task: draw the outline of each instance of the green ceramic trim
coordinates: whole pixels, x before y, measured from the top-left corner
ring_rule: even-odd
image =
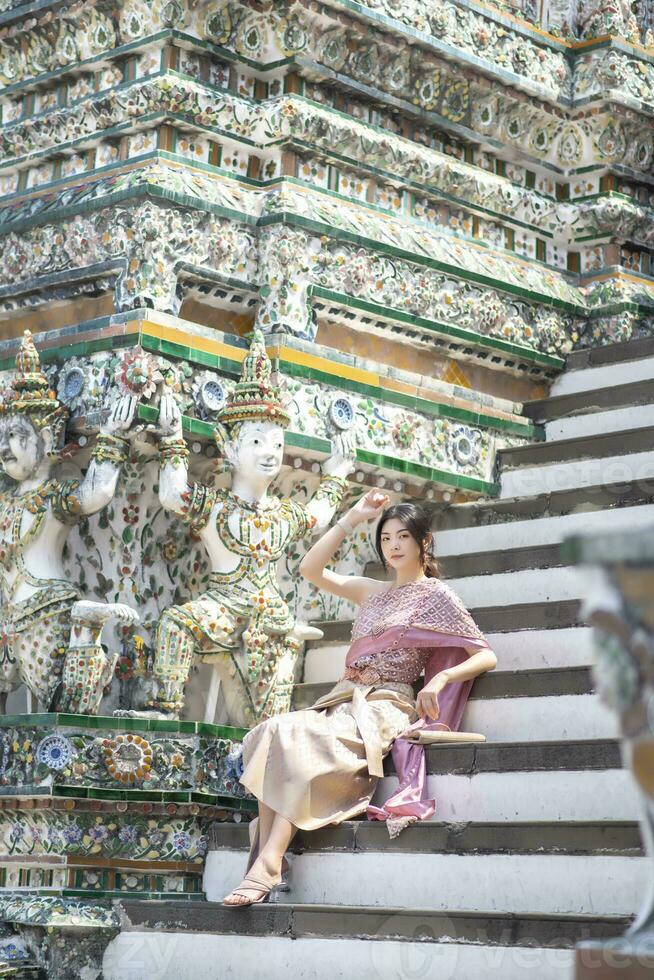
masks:
[[[494,212],[448,194],[429,185],[421,185],[388,171],[383,171],[360,162],[332,153],[324,156],[334,157],[346,162],[350,169],[361,170],[379,175],[396,183],[400,182],[408,188],[412,188],[414,194],[418,191],[425,197],[433,197],[451,202],[471,213],[489,215],[499,222],[515,225],[529,230],[535,239],[541,233],[541,229],[535,231],[533,226],[498,212]],[[361,200],[328,188],[323,187],[293,176],[284,176],[267,183],[283,180],[293,185],[305,188],[309,187],[313,191],[338,200],[355,203],[364,209],[411,222],[429,230],[438,231],[438,227],[416,216],[412,210],[392,211],[377,204]],[[489,247],[483,240],[469,235],[457,234],[456,241],[468,241],[478,246]],[[493,246],[493,250],[512,256],[518,253],[507,249]],[[556,267],[532,259],[535,265],[553,269]],[[543,235],[553,239],[552,233],[543,231]],[[303,141],[291,141],[291,145],[299,144]]]
[[[428,466],[360,449],[357,449],[357,461],[363,463],[402,474],[406,476],[412,476],[427,482],[441,483],[451,487],[476,491],[488,496],[496,496],[500,489],[500,484],[483,480],[479,478],[450,473]]]
[[[357,463],[371,464],[390,471],[416,477],[421,480],[443,483],[448,485],[472,490],[491,495],[499,493],[499,484],[440,470],[395,457],[374,453],[358,448],[356,452]],[[286,445],[311,451],[322,456],[327,455],[331,450],[330,440],[312,437],[286,431],[285,436]],[[212,424],[182,416],[183,427],[209,440],[213,439],[213,429]],[[150,421],[154,420],[158,415],[157,410],[147,406],[139,405],[139,418]]]
[[[108,337],[104,337],[89,341],[84,341],[46,349],[40,350],[40,358],[42,362],[48,362],[60,358],[69,358],[75,356],[85,356],[91,353],[132,346],[138,342],[139,338],[138,333],[128,333]],[[0,360],[0,370],[11,370],[15,368],[15,360],[16,356],[15,352]]]
[[[313,286],[309,288],[309,295],[346,306],[356,308],[380,317],[417,325],[428,330],[447,336],[455,337],[478,347],[488,347],[501,351],[509,356],[536,363],[540,365],[562,370],[565,365],[565,359],[556,355],[547,354],[503,340],[475,333],[466,329],[437,321],[430,320],[343,294],[317,286]]]
[[[166,76],[168,70],[160,68],[156,71],[135,79],[125,80],[109,88],[90,92],[71,103],[57,108],[56,110],[51,107],[25,117],[20,118],[6,124],[4,128],[10,131],[23,124],[29,119],[30,123],[36,123],[55,111],[68,110],[72,112],[85,106],[85,104],[105,98],[111,93],[125,93],[130,89],[150,82]]]
[[[248,730],[237,727],[213,725],[194,721],[163,720],[147,718],[118,718],[111,716],[96,716],[52,712],[47,713],[0,715],[0,728],[13,727],[61,727],[83,729],[106,729],[114,731],[137,730],[172,732],[182,734],[200,734],[226,738],[240,741]],[[139,408],[149,408],[149,406],[139,406]],[[149,415],[139,417],[153,418]]]
[[[188,360],[192,362],[223,371],[227,374],[238,377],[242,366],[240,360],[233,360],[208,352],[194,349],[189,346],[180,345],[174,342],[150,336],[144,331],[139,339],[144,348],[159,353],[166,354],[184,360]]]
[[[285,374],[327,384],[335,388],[352,391],[375,398],[384,403],[396,404],[428,414],[502,430],[538,440],[544,438],[544,427],[528,422],[522,423],[497,417],[481,411],[477,412],[372,385],[367,385],[338,375],[338,362],[334,362],[335,372],[331,373],[281,359],[278,364]],[[214,368],[237,378],[241,369],[241,362],[155,338],[143,332],[131,332],[91,341],[85,341],[44,349],[41,354],[41,361],[48,362],[64,357],[82,356],[95,351],[128,347],[140,342],[144,348]],[[208,439],[213,439],[211,424],[184,415],[184,427],[192,434]],[[146,421],[155,421],[159,413],[152,406],[140,404],[139,417]],[[0,370],[11,370],[15,364],[15,352],[0,360]],[[312,441],[311,448],[321,452],[329,452],[329,439]],[[301,441],[309,437],[296,433],[288,444],[301,448],[310,448]],[[141,320],[149,311],[130,311],[130,318]],[[103,318],[108,326],[112,318]],[[126,723],[131,719],[114,719]]]
[[[320,437],[312,437],[304,434],[287,431],[285,433],[285,445],[293,448],[309,450],[321,455],[328,455],[331,451],[331,441]],[[214,435],[214,428],[212,423],[182,415],[182,427],[191,434],[209,441],[213,441]],[[144,421],[155,422],[159,414],[158,410],[150,406],[140,404],[138,408],[138,417]]]
[[[523,424],[500,418],[480,412],[474,412],[402,393],[340,377],[337,372],[323,371],[280,358],[278,367],[287,375],[325,383],[331,386],[361,393],[375,398],[383,402],[413,407],[418,411],[500,429],[535,438],[544,438],[544,429],[527,422]],[[236,377],[240,374],[240,361],[232,361],[222,357],[151,337],[144,333],[141,338],[142,346],[147,349],[169,354],[182,359],[216,368]],[[187,430],[209,439],[213,438],[210,424],[185,416]],[[139,412],[157,412],[148,406],[140,405]],[[158,416],[143,414],[139,416],[152,421]],[[300,447],[301,443],[293,441],[288,443]],[[319,440],[329,446],[329,440]],[[416,322],[420,322],[419,318],[414,318]],[[318,448],[312,443],[312,449]]]
[[[255,189],[281,188],[285,182],[304,189],[310,187],[312,192],[360,205],[366,209],[436,232],[438,228],[412,214],[394,211],[324,188],[312,185],[296,177],[280,175],[264,181],[246,177],[201,161],[192,161],[191,166],[212,175],[218,175]],[[256,216],[251,215],[208,202],[194,196],[177,194],[144,178],[142,187],[155,188],[161,196],[174,195],[174,200],[250,224],[260,223]],[[124,194],[129,196],[138,194],[139,184],[133,184],[131,188],[114,193],[109,188],[106,194],[80,205],[73,205],[47,210],[48,222],[82,212],[87,206],[90,211],[93,206],[106,206]],[[428,187],[424,192],[453,202],[471,212],[482,211],[500,222],[518,225],[525,228],[531,228],[524,223],[488,209],[476,208],[463,201]],[[169,151],[157,149],[135,157],[129,164],[167,159],[185,166],[189,164],[189,158]],[[10,219],[0,225],[0,234],[6,229],[16,231],[44,224],[45,215],[38,214],[15,222]],[[90,186],[95,176],[115,172],[118,178],[124,171],[124,161],[118,161],[96,169],[82,173]],[[71,177],[64,177],[38,185],[38,196],[61,186],[71,184]],[[9,206],[33,195],[34,189],[16,191],[5,198],[5,206]],[[466,235],[459,235],[456,240],[471,243],[478,247],[489,247],[483,240]],[[493,250],[508,258],[515,255],[514,251],[494,246]],[[556,269],[550,264],[533,258],[533,264],[549,270]],[[549,238],[554,237],[544,230],[542,234]],[[374,168],[365,168],[378,173],[385,173]],[[44,149],[43,154],[50,152]]]
[[[206,896],[203,892],[191,893],[163,891],[159,892],[141,891],[136,889],[132,890],[109,890],[95,889],[90,888],[66,888],[55,890],[54,894],[67,898],[85,898],[89,900],[98,898],[109,899],[170,902],[171,900],[180,901],[206,901]],[[52,891],[39,890],[35,892],[30,890],[30,894],[53,895]],[[147,869],[143,873],[148,874]]]
[[[377,253],[381,253],[400,258],[413,264],[444,272],[457,278],[478,283],[520,296],[532,299],[551,307],[558,308],[577,315],[583,315],[587,312],[586,307],[568,302],[546,294],[518,287],[489,276],[463,269],[451,263],[441,262],[419,253],[415,253],[371,239],[365,236],[334,227],[323,222],[297,215],[290,210],[260,217],[258,225],[262,227],[282,224],[303,229],[335,239],[358,245]]]
[[[88,147],[90,141],[97,139],[97,142],[112,136],[121,136],[134,131],[134,120],[128,120],[98,131],[88,136],[79,136],[74,139],[59,143],[55,147],[47,146],[40,150],[36,150],[32,153],[25,153],[21,156],[10,158],[0,165],[0,172],[24,162],[37,163],[42,159],[48,159],[56,152],[80,148],[84,149]],[[138,118],[140,123],[147,123],[160,121],[164,123],[169,114],[162,112],[150,112]],[[32,194],[39,189],[32,187],[15,191],[14,194]],[[93,170],[84,170],[79,174],[73,175],[79,177],[92,174]],[[64,180],[71,178],[60,178]]]
[[[112,171],[116,171],[116,176],[120,176],[124,173],[125,161],[117,161],[75,175],[57,178],[34,187],[3,196],[1,200],[0,211],[29,198],[40,197],[42,193],[51,192],[69,186],[74,186],[82,177],[94,178],[88,180],[88,185],[92,184],[97,176],[104,177],[110,175]],[[165,151],[152,150],[129,159],[130,165],[138,163],[156,162],[157,158]],[[58,214],[57,209],[53,213]]]
[[[281,360],[280,365],[286,375],[303,378],[333,387],[376,399],[384,404],[398,405],[425,414],[481,426],[491,429],[499,429],[532,439],[541,440],[545,438],[543,426],[533,424],[529,421],[522,423],[466,409],[404,393],[376,385],[369,385],[351,379],[339,377],[337,374]]]

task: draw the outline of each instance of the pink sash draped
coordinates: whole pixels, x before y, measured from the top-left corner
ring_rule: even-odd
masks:
[[[432,730],[446,729],[458,731],[474,678],[463,681],[448,683],[438,695],[439,717],[437,721],[427,721],[421,718],[395,739],[391,752],[399,783],[398,789],[380,807],[369,805],[367,812],[368,819],[389,821],[389,830],[394,837],[407,824],[431,817],[436,810],[436,800],[427,798],[427,783],[425,745],[409,742],[406,737],[411,732],[419,729]],[[425,669],[425,684],[441,671],[464,662],[469,658],[465,648],[491,649],[478,630],[475,637],[446,633],[424,628],[395,626],[376,636],[364,636],[354,641],[347,654],[346,666],[350,666],[359,658],[394,649],[427,648],[431,651]]]

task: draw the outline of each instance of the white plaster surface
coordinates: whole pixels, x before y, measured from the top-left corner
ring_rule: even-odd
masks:
[[[549,393],[550,397],[576,392],[585,391],[654,378],[654,356],[635,360],[576,370],[565,371],[555,380],[550,389]]]
[[[354,939],[261,937],[133,931],[122,933],[110,943],[104,956],[103,973],[105,980],[263,980],[351,980],[356,977],[362,980],[533,980],[573,980],[574,951],[567,949],[483,946],[474,944],[383,941]]]
[[[654,478],[654,452],[648,451],[600,458],[565,461],[536,466],[525,466],[507,470],[501,473],[500,480],[501,488],[499,498],[534,496],[539,493],[613,484],[647,481],[649,485]]]
[[[563,629],[524,630],[502,633],[485,633],[486,638],[499,660],[495,672],[535,669],[558,668],[593,664],[592,628],[588,627],[572,627]],[[348,645],[344,643],[311,647],[306,654],[303,680],[307,683],[335,682],[341,675],[345,661]]]
[[[592,509],[592,503],[588,509],[564,515],[494,524],[465,528],[439,531],[434,535],[437,555],[448,556],[549,544],[561,542],[568,535],[604,530],[609,526],[616,531],[626,530],[654,524],[654,504],[608,509]]]
[[[563,566],[540,569],[533,569],[448,579],[448,583],[470,609],[477,607],[507,606],[512,604],[561,601],[584,598],[588,584],[584,567]]]
[[[615,714],[604,705],[595,693],[571,695],[559,695],[540,697],[521,697],[469,700],[464,711],[461,726],[462,731],[482,732],[488,742],[591,739],[618,738],[620,733]]]
[[[305,656],[303,681],[307,683],[335,682],[342,674],[345,666],[345,661],[349,645],[348,643],[325,644],[313,646],[308,649]]]
[[[594,652],[591,627],[571,627],[562,629],[524,630],[502,633],[486,633],[485,636],[498,659],[498,665],[495,669],[496,673],[507,670],[558,668],[593,664]]]
[[[513,912],[595,914],[631,914],[637,911],[646,890],[648,861],[643,857],[531,854],[436,854],[388,852],[307,852],[294,858],[291,875],[291,890],[278,895],[279,904],[322,904],[364,906]],[[204,888],[209,901],[219,901],[243,879],[246,855],[239,851],[209,851],[205,867]]]
[[[609,820],[638,820],[641,815],[641,804],[631,775],[626,769],[582,770],[560,770],[499,772],[484,772],[473,775],[453,774],[428,775],[428,796],[437,800],[434,820],[447,822],[474,821],[489,822],[498,821],[571,820],[592,821]],[[379,804],[388,798],[398,787],[397,776],[388,776],[379,781],[373,802]]]
[[[545,430],[547,442],[593,435],[613,433],[631,429],[654,425],[654,403],[585,414],[558,419],[545,423]],[[652,389],[652,397],[654,400],[654,383]]]

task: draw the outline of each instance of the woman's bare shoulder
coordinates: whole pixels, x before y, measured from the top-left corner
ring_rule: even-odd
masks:
[[[359,579],[359,590],[360,598],[357,602],[360,604],[376,596],[387,592],[392,585],[388,582],[361,576]]]

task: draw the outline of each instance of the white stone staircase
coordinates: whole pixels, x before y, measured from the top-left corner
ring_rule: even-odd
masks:
[[[247,846],[246,826],[217,824],[206,864],[205,888],[209,904],[191,908],[180,903],[163,908],[139,902],[126,906],[127,927],[110,948],[104,963],[106,980],[138,979],[151,973],[121,972],[120,961],[136,950],[146,965],[157,962],[160,980],[181,976],[268,980],[286,975],[318,980],[359,976],[392,980],[434,978],[523,980],[526,976],[572,980],[573,946],[579,940],[621,934],[632,920],[644,895],[646,866],[638,827],[639,803],[628,773],[623,769],[615,719],[593,692],[591,631],[579,618],[585,578],[579,569],[563,565],[559,545],[570,534],[648,526],[654,521],[654,340],[637,341],[569,356],[567,370],[553,385],[549,399],[524,405],[525,414],[546,425],[546,442],[499,453],[500,498],[452,506],[435,512],[436,546],[449,583],[464,599],[498,656],[498,667],[475,682],[461,727],[485,733],[486,743],[428,749],[429,792],[438,800],[434,820],[408,828],[392,842],[382,824],[357,821],[296,837],[291,892],[281,894],[276,905],[231,911],[214,904],[241,878]],[[296,690],[296,706],[309,703],[342,673],[350,624],[325,624],[325,637],[307,650],[303,682]],[[384,798],[397,782],[389,757],[378,796]]]

